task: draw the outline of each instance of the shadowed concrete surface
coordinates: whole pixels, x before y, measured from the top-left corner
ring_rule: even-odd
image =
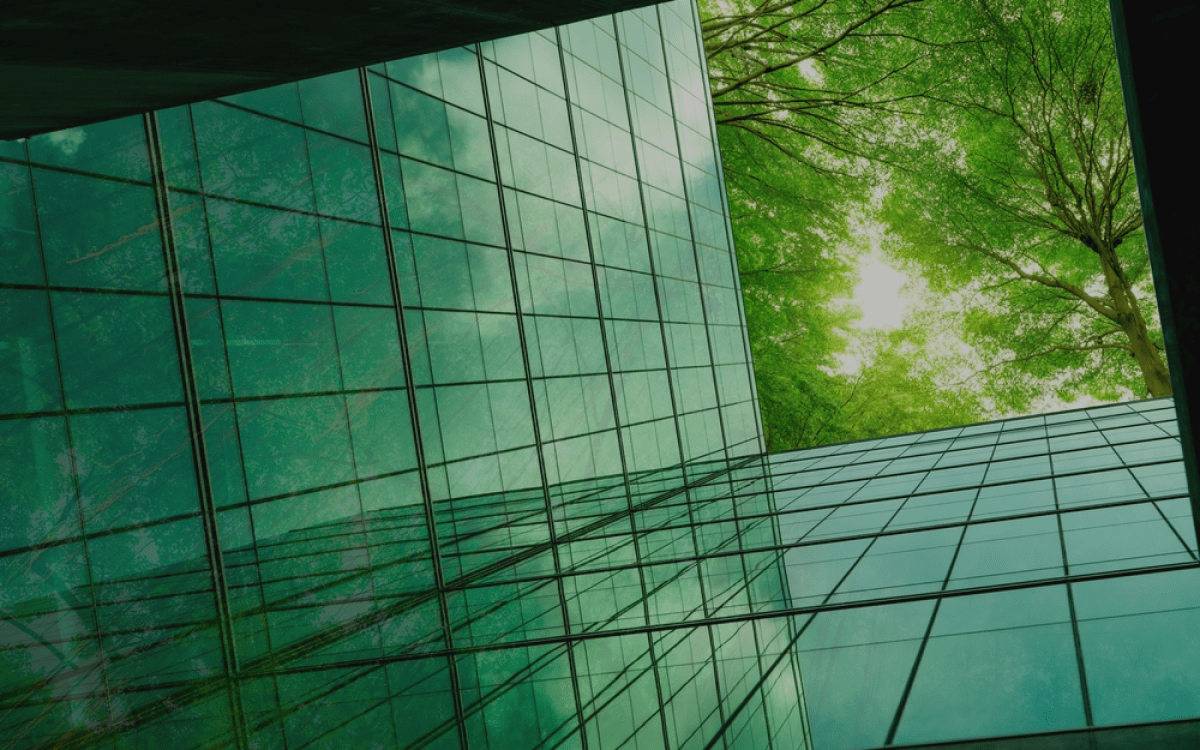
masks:
[[[1200,747],[1200,720],[1182,721],[1096,729],[1017,737],[996,738],[971,741],[891,746],[908,750],[1193,750]]]
[[[390,60],[536,30],[651,4],[645,0],[519,0],[342,0],[324,5],[267,0],[218,0],[196,4],[137,0],[39,0],[0,5],[0,140],[17,138],[245,91]]]

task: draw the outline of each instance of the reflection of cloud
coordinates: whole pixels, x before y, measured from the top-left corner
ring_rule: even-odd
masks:
[[[87,137],[87,133],[80,127],[53,132],[47,135],[47,141],[51,144],[60,149],[65,156],[72,157],[76,154],[79,148]]]

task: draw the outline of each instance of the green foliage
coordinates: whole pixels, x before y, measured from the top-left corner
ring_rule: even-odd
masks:
[[[869,156],[886,163],[888,156],[878,145],[886,139],[888,118],[899,115],[907,100],[929,86],[930,46],[915,36],[895,37],[896,23],[915,24],[922,2],[769,2],[702,5],[723,158],[761,409],[770,451],[960,424],[978,419],[978,407],[971,399],[939,396],[936,373],[915,371],[911,363],[921,333],[917,328],[878,339],[863,356],[867,369],[852,378],[835,371],[851,340],[848,330],[859,313],[841,305],[857,284],[857,247],[847,219],[856,207],[869,206],[875,181]],[[818,60],[819,76],[803,77],[797,62]],[[887,55],[869,58],[870,50],[887,50]]]
[[[903,122],[892,150],[910,167],[892,172],[893,185],[882,214],[896,236],[890,251],[920,264],[932,288],[941,291],[975,289],[964,336],[988,364],[978,375],[990,396],[1009,410],[1022,411],[1049,392],[1066,401],[1085,396],[1110,400],[1125,388],[1139,394],[1155,388],[1155,375],[1165,375],[1156,313],[1115,57],[1105,3],[1088,0],[1056,0],[1052,3],[975,1],[940,7],[950,20],[965,21],[981,38],[975,45],[940,51],[941,65],[969,71],[956,86],[942,88],[924,116]]]

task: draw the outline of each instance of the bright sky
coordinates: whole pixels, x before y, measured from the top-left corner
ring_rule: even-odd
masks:
[[[880,328],[887,329],[900,327],[908,307],[908,301],[901,296],[901,289],[908,281],[908,277],[882,261],[878,256],[872,255],[862,259],[859,266],[860,282],[856,288],[851,303],[862,310],[863,318],[855,324],[859,329]]]
[[[859,260],[859,272],[860,280],[848,304],[861,310],[862,318],[853,324],[856,331],[867,331],[871,329],[893,329],[901,326],[909,308],[909,301],[900,292],[909,280],[907,276],[883,261],[877,251],[861,256]],[[861,368],[861,360],[850,351],[837,356],[841,365],[837,371],[846,375],[856,374]]]

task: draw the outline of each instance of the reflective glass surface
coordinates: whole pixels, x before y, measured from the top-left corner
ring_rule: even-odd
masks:
[[[1196,545],[1172,401],[1160,399],[765,456],[695,6],[676,2],[0,145],[0,421],[0,727],[11,747],[669,749],[839,750],[1197,716]]]

